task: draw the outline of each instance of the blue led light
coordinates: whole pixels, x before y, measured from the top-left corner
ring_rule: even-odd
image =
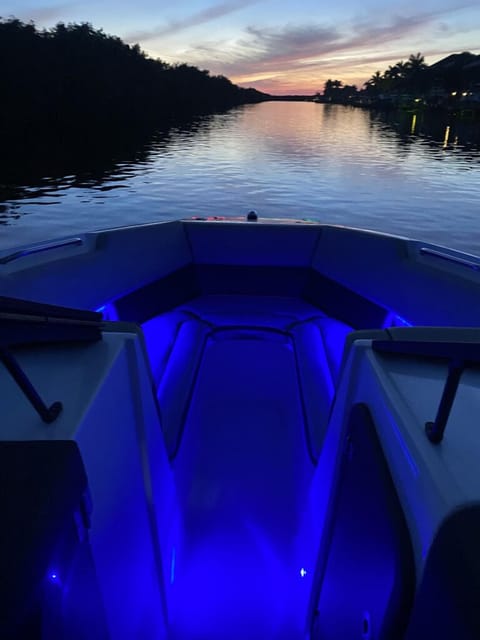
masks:
[[[385,320],[381,328],[400,327],[408,327],[413,326],[412,323],[407,320],[401,316],[392,311],[390,311],[386,316]]]
[[[115,308],[112,303],[107,303],[103,305],[96,308],[95,311],[102,314],[103,320],[110,321],[116,321],[119,319]]]
[[[306,569],[302,567],[300,570],[300,575],[302,578],[306,577],[307,573],[307,570]]]
[[[170,574],[170,583],[173,584],[175,579],[175,573],[176,555],[176,551],[174,546],[172,549],[171,561]]]
[[[396,316],[396,320],[398,324],[397,326],[408,326],[408,327],[412,326],[412,323],[411,323],[404,318],[397,314]]]
[[[60,584],[60,579],[59,575],[57,571],[51,571],[50,573],[49,571],[48,577],[49,581],[54,584]]]

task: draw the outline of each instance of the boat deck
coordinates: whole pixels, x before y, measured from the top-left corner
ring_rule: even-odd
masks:
[[[169,601],[172,638],[303,638],[311,585],[311,575],[317,550],[315,541],[305,549],[305,512],[315,465],[315,453],[325,428],[340,363],[343,340],[350,327],[324,316],[318,309],[300,300],[238,296],[207,296],[148,322],[143,326],[152,365],[177,492],[178,515],[172,542]],[[323,372],[320,384],[316,375]]]

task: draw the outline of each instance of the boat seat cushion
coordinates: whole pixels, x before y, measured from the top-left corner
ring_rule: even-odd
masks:
[[[208,295],[193,300],[184,305],[183,309],[216,327],[223,326],[263,326],[286,330],[296,323],[327,316],[317,308],[302,300],[279,296],[217,295]]]
[[[142,325],[158,401],[162,426],[164,432],[168,453],[172,455],[176,447],[177,438],[185,417],[205,341],[209,329],[209,325],[183,312],[174,311],[150,320]]]
[[[351,327],[340,321],[326,317],[309,322],[303,323],[293,329],[294,340],[299,366],[299,377],[303,395],[311,450],[314,457],[318,456],[323,442],[332,404],[334,399],[341,368],[342,356],[347,335],[352,331]]]
[[[298,367],[299,385],[306,416],[308,437],[312,456],[317,456],[322,444],[339,375],[345,339],[352,328],[344,323],[328,317],[317,308],[301,300],[276,297],[218,295],[198,298],[173,311],[147,321],[142,325],[156,391],[166,443],[170,456],[174,455],[186,417],[206,341],[209,335],[218,329],[235,328],[257,328],[268,327],[283,332],[289,336],[296,353]]]
[[[142,324],[142,328],[146,343],[155,387],[157,388],[165,370],[174,345],[181,327],[189,318],[183,311],[173,311],[153,318]]]

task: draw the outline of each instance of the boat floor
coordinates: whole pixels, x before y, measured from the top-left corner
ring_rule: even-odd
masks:
[[[180,443],[172,464],[179,508],[172,542],[168,597],[171,637],[177,639],[255,638],[288,639],[304,638],[307,611],[317,548],[315,539],[306,549],[305,514],[315,467],[307,441],[305,382],[298,379],[301,368],[291,331],[293,327],[316,326],[335,326],[334,334],[338,337],[338,324],[307,303],[299,300],[235,296],[209,296],[195,301],[174,313],[185,313],[208,325],[210,329],[200,354],[183,422]],[[152,342],[153,331],[159,320],[153,320],[145,328],[147,345]],[[320,353],[313,350],[311,357],[320,359],[319,368],[323,371],[328,347]],[[350,328],[343,325],[340,332],[346,334]],[[182,337],[177,329],[175,336],[177,343]]]

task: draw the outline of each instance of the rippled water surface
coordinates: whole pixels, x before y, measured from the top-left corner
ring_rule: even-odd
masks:
[[[354,108],[310,103],[273,102],[243,107],[226,113],[207,116],[136,139],[129,131],[113,140],[93,140],[52,148],[48,145],[12,154],[0,182],[0,249],[101,228],[196,215],[241,215],[254,208],[261,216],[306,218],[403,234],[480,254],[480,121],[449,120],[445,117],[408,113],[382,115]]]

